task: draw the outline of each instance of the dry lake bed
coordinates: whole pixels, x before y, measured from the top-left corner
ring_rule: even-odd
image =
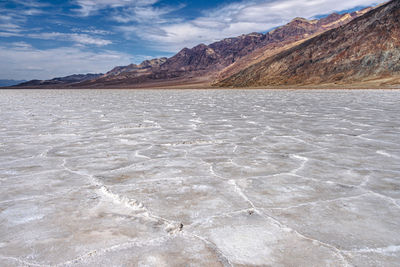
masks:
[[[2,90],[0,96],[0,266],[400,266],[400,92],[380,90],[354,91],[187,90],[138,90]]]

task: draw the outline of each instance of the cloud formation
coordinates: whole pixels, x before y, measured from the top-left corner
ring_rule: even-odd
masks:
[[[79,73],[103,73],[118,65],[125,64],[129,64],[131,60],[131,56],[127,54],[107,50],[103,50],[95,52],[78,47],[62,47],[51,49],[37,49],[26,43],[22,42],[18,42],[8,45],[0,45],[0,66],[2,76],[11,79],[20,79],[21,77],[25,79],[46,79]]]
[[[46,33],[28,34],[26,35],[27,37],[48,40],[69,41],[71,41],[77,44],[86,45],[104,46],[108,45],[112,43],[112,41],[105,39],[100,38],[91,36],[91,35],[84,33],[69,33],[49,32],[51,33],[44,32]]]
[[[170,23],[165,21],[162,16],[158,21],[153,20],[151,24],[129,26],[125,25],[116,28],[128,35],[135,35],[142,39],[154,44],[154,46],[165,51],[175,52],[184,46],[191,47],[200,43],[210,43],[228,37],[237,36],[245,33],[256,32],[262,32],[286,23],[296,17],[312,18],[314,16],[322,14],[328,14],[337,11],[347,10],[359,6],[367,6],[385,2],[381,0],[355,0],[351,1],[345,0],[309,0],[305,1],[293,0],[257,0],[253,1],[245,1],[229,4],[210,10],[204,12],[203,15],[195,19],[187,21]]]
[[[239,0],[221,5],[224,1],[201,2],[202,0],[183,0],[179,4],[161,0],[63,0],[55,2],[50,0],[9,0],[0,2],[0,78],[28,79],[35,78],[42,79],[82,72],[104,72],[118,65],[128,64],[153,57],[171,55],[186,47],[192,47],[201,43],[208,44],[222,39],[252,32],[263,32],[286,23],[296,17],[311,18],[315,16],[353,8],[359,6],[368,6],[381,3],[386,0],[256,0]],[[196,13],[191,5],[196,4],[197,9],[200,5],[202,10]]]
[[[104,9],[111,8],[134,7],[139,7],[150,6],[158,2],[158,0],[76,0],[76,3],[79,7],[78,12],[83,16],[87,16],[92,15],[98,11]]]
[[[23,36],[22,32],[25,30],[23,26],[27,21],[29,17],[33,16],[37,16],[43,14],[43,10],[39,9],[44,7],[47,5],[34,1],[9,0],[11,2],[21,6],[17,9],[13,9],[5,8],[1,5],[2,3],[0,2],[0,37],[19,37]]]

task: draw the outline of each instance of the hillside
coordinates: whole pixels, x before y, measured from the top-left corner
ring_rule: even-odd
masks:
[[[24,82],[17,85],[16,87],[51,87],[64,86],[68,85],[68,86],[76,84],[84,81],[96,79],[104,74],[75,74],[73,75],[66,76],[64,77],[60,77],[54,78],[50,80],[33,80]]]
[[[144,72],[136,69],[125,71],[117,75],[109,74],[95,80],[84,82],[81,86],[88,87],[96,87],[100,85],[106,87],[131,86],[129,87],[158,86],[171,86],[191,84],[210,85],[215,79],[219,79],[233,71],[243,69],[244,64],[252,64],[258,59],[262,58],[264,54],[276,53],[280,50],[328,30],[341,26],[370,10],[372,8],[368,8],[358,12],[339,14],[335,13],[318,20],[307,20],[303,18],[296,18],[287,24],[265,34],[257,33],[252,33],[233,38],[229,38],[213,43],[209,45],[201,44],[191,49],[185,48],[174,56],[167,59],[159,65],[155,65]]]
[[[319,35],[293,47],[265,59],[216,84],[223,87],[249,87],[295,85],[348,84],[357,83],[366,83],[377,80],[380,85],[388,85],[398,83],[400,72],[400,1],[395,0],[370,11],[347,24]]]
[[[272,35],[281,36],[280,41],[270,43],[241,58],[221,71],[218,77],[218,80],[222,80],[252,65],[301,43],[326,31],[346,24],[356,18],[373,9],[369,7],[359,11],[342,14],[334,13],[326,17],[319,20],[309,20],[302,18],[296,18],[286,25],[278,28],[269,33]]]
[[[301,43],[310,38],[328,30],[341,26],[362,15],[372,8],[356,12],[341,14],[334,13],[319,20],[309,20],[302,18],[296,18],[287,24],[277,28],[265,34],[259,33],[251,33],[232,38],[227,38],[209,45],[201,44],[190,49],[185,48],[171,58],[164,58],[147,60],[138,65],[134,64],[117,67],[103,75],[88,77],[84,75],[76,75],[44,81],[36,80],[19,85],[18,87],[47,88],[51,87],[62,88],[112,88],[127,87],[132,88],[169,86],[210,86],[213,81],[224,79],[241,70],[270,56]]]

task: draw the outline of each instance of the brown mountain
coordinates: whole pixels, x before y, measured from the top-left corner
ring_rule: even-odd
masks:
[[[101,86],[105,87],[124,86],[134,87],[136,86],[141,87],[146,84],[150,86],[161,84],[183,84],[207,81],[212,81],[215,77],[215,73],[227,66],[242,56],[247,54],[264,45],[266,41],[266,35],[258,33],[251,33],[253,34],[244,35],[234,38],[230,38],[208,45],[201,44],[191,49],[185,48],[172,57],[165,60],[162,64],[153,66],[145,71],[140,70],[133,68],[130,70],[117,74],[113,71],[97,79],[82,83],[80,86],[85,87],[96,87]]]
[[[272,41],[261,47],[249,54],[244,56],[221,71],[217,80],[222,80],[250,66],[274,55],[280,52],[297,45],[328,30],[333,29],[346,24],[354,19],[373,9],[369,7],[356,12],[342,14],[334,13],[326,17],[319,20],[309,20],[302,18],[294,18],[291,22],[272,31],[267,35],[271,36]]]
[[[152,64],[151,67],[142,68],[143,63],[138,66],[133,64],[125,67],[118,67],[101,77],[94,80],[86,81],[80,84],[81,87],[144,87],[195,84],[210,85],[212,81],[218,78],[226,77],[251,64],[263,59],[267,55],[296,44],[300,41],[305,40],[330,29],[338,27],[347,23],[357,17],[367,12],[369,9],[357,12],[342,14],[335,13],[319,20],[308,20],[301,18],[297,18],[285,25],[265,34],[257,33],[253,33],[233,38],[228,38],[218,42],[213,43],[209,45],[201,44],[191,49],[185,48],[174,56],[167,59],[157,60],[157,64]]]
[[[400,0],[394,0],[373,10],[336,29],[330,30],[293,47],[264,59],[253,65],[218,83],[219,86],[249,87],[258,86],[305,85],[337,84],[370,83],[376,80],[380,84],[398,83],[400,79]]]
[[[342,14],[335,13],[319,20],[309,20],[302,18],[296,18],[286,25],[277,28],[265,34],[259,33],[253,33],[232,38],[227,38],[209,45],[201,44],[190,49],[185,48],[171,58],[163,58],[144,61],[140,65],[133,64],[117,67],[105,74],[88,78],[78,75],[74,78],[83,78],[68,81],[71,76],[44,81],[33,81],[22,84],[17,87],[25,87],[40,88],[44,87],[65,88],[118,88],[123,87],[136,88],[145,87],[194,86],[210,86],[215,81],[223,81],[218,85],[234,85],[227,78],[257,63],[261,63],[275,55],[294,47],[326,31],[345,25],[354,19],[373,9],[369,8],[357,12]]]
[[[142,62],[142,63],[138,65],[134,64],[131,64],[127,66],[119,66],[106,73],[105,77],[106,76],[121,75],[119,74],[130,72],[145,73],[152,69],[153,68],[159,67],[161,65],[166,62],[167,58],[163,57],[164,58],[159,58],[150,60],[146,60]]]

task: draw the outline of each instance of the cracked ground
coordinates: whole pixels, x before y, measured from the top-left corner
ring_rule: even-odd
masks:
[[[180,91],[145,90],[141,91],[119,90],[3,90],[0,94],[0,266],[400,266],[400,94],[396,91],[375,90],[361,91],[198,90]]]

